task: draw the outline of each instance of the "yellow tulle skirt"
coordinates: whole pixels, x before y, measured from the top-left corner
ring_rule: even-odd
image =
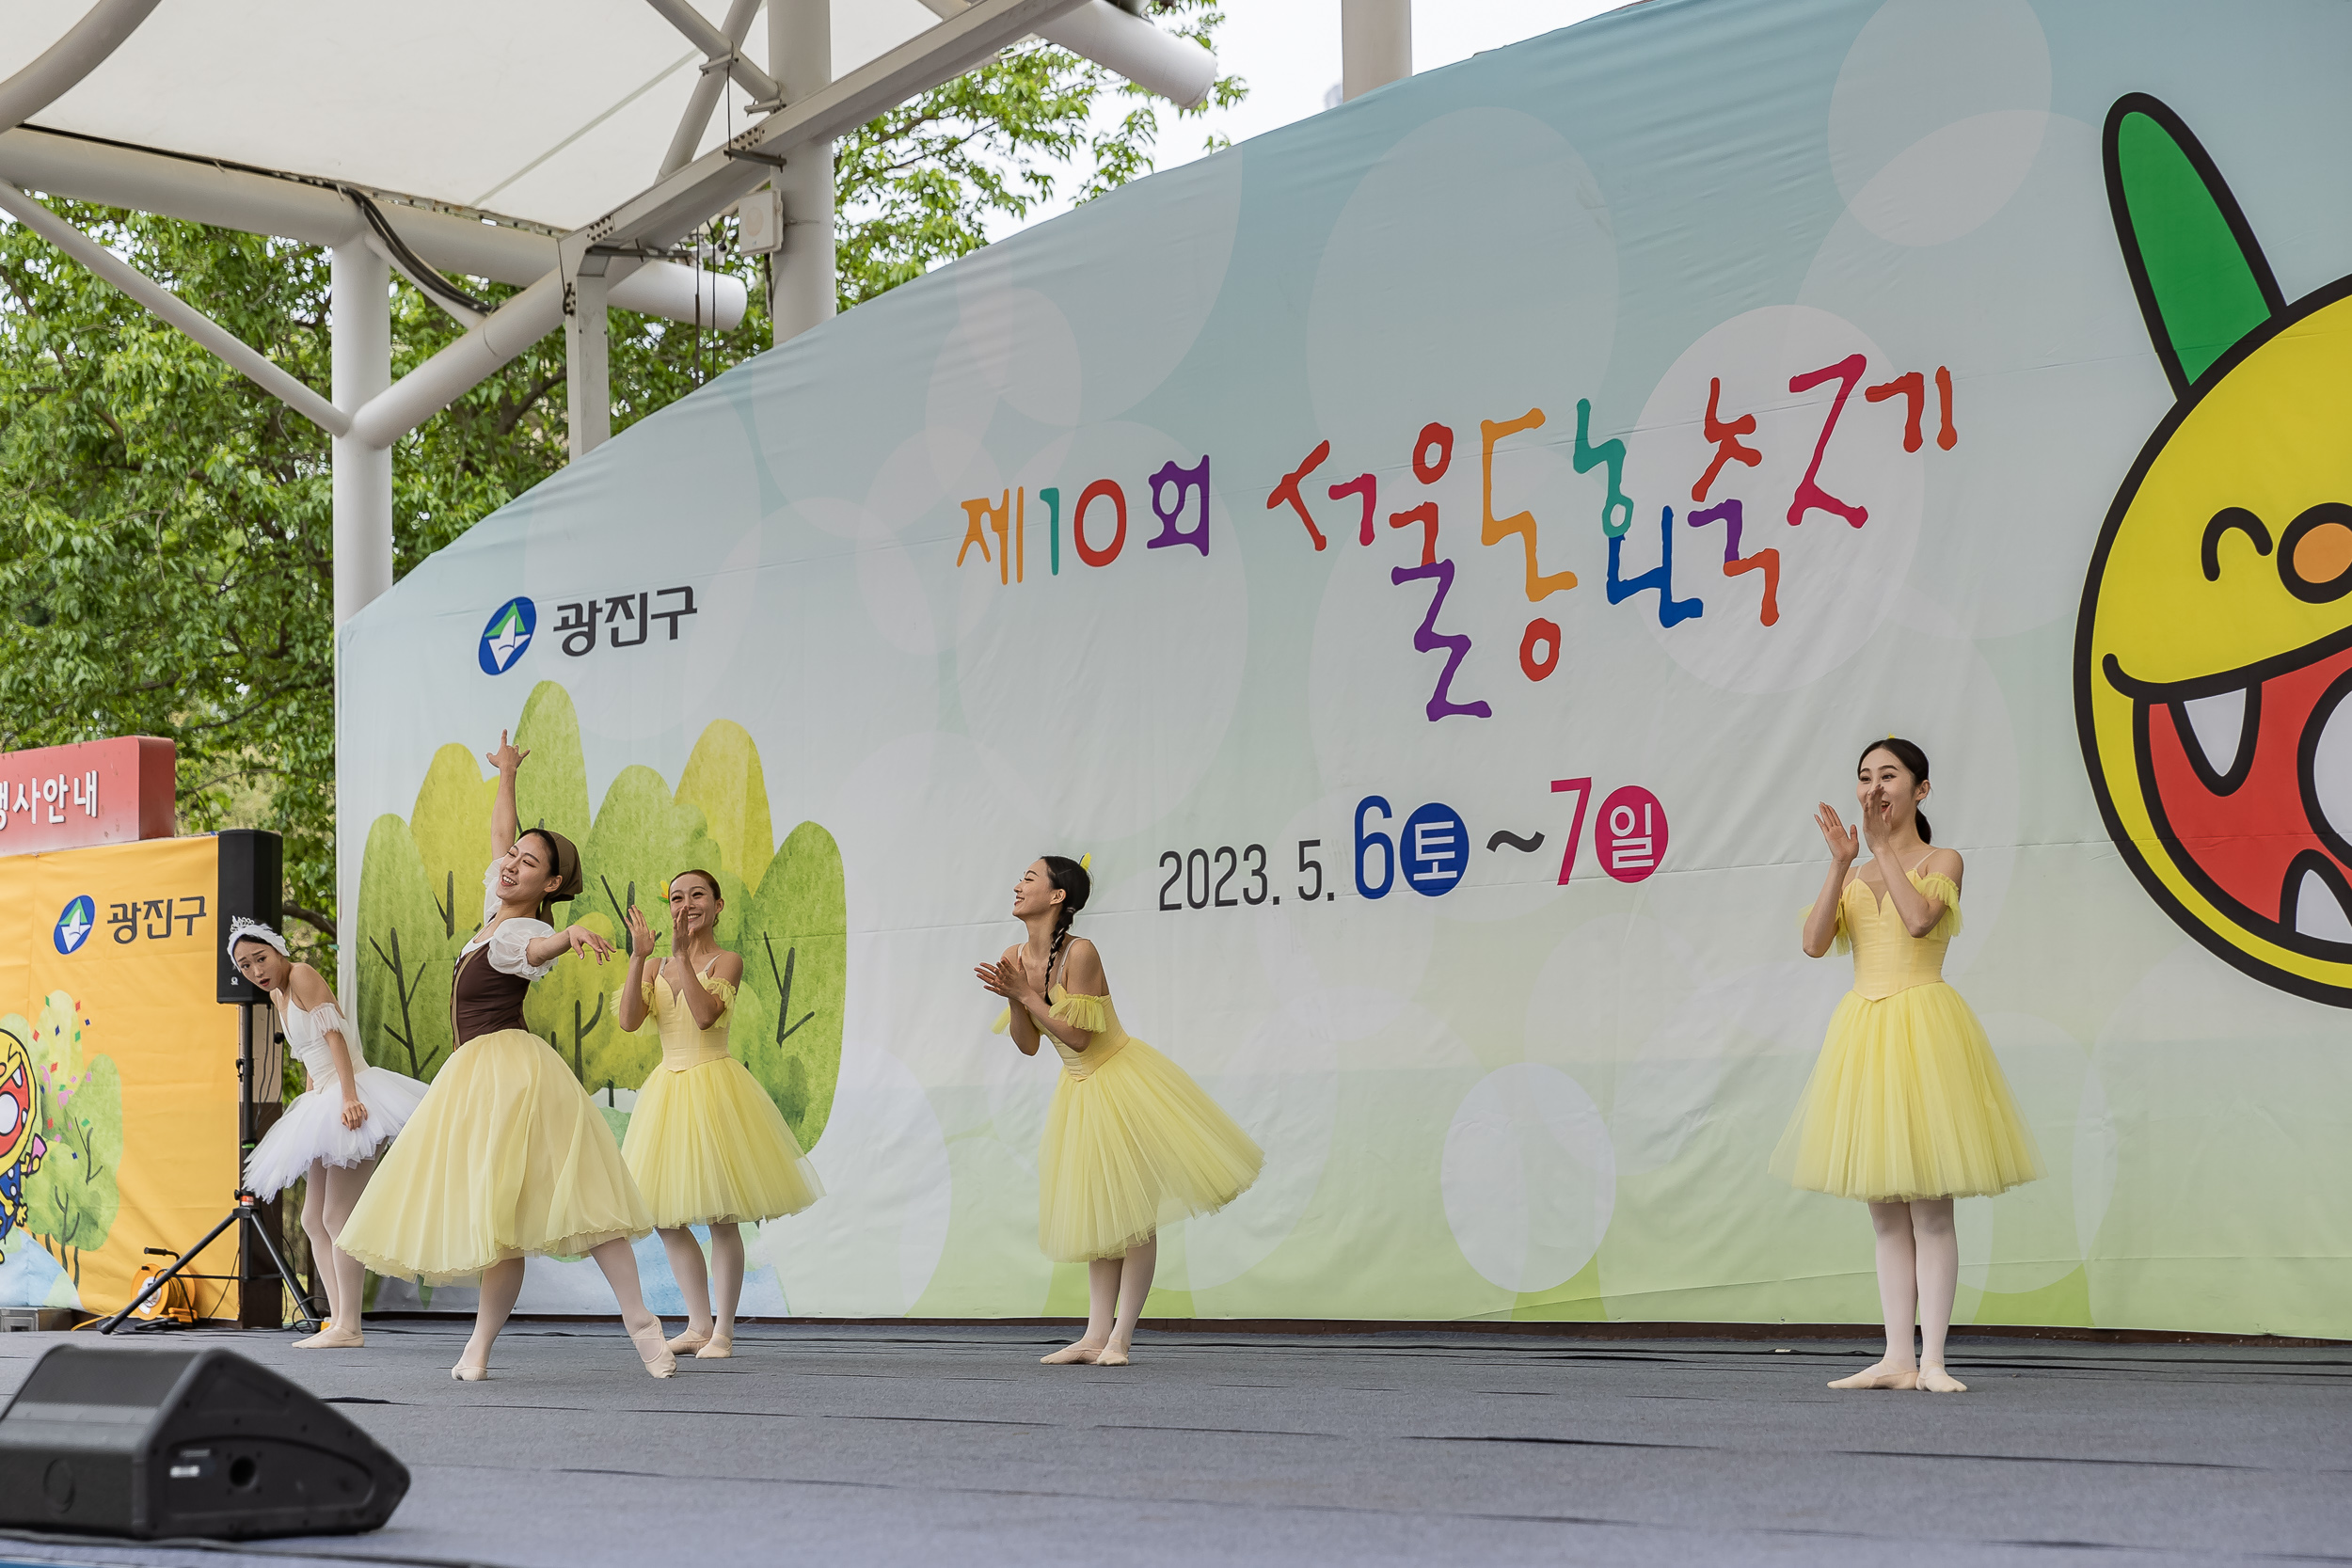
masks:
[[[677,1071],[658,1066],[640,1088],[622,1147],[623,1156],[660,1227],[667,1228],[700,1224],[758,1222],[801,1212],[824,1195],[821,1183],[778,1108],[740,1061],[724,1056]]]
[[[1216,1212],[1253,1184],[1264,1162],[1259,1147],[1182,1069],[1148,1045],[1131,1037],[1084,1079],[1063,1072],[1050,1107],[1040,1153],[1041,1249],[1055,1260],[1082,1261],[1120,1256],[1176,1219]]]
[[[610,1240],[644,1236],[656,1225],[606,1121],[564,1062],[544,1040],[525,1031],[510,1029],[463,1043],[442,1067],[346,1221],[339,1245],[379,1275],[419,1278],[436,1286],[474,1276],[493,1262],[532,1255],[579,1256]]]
[[[2044,1174],[2037,1146],[2020,1116],[1984,1030],[1964,1000],[1947,984],[1914,986],[1875,1001],[1849,991],[1833,1016],[1824,1045],[1795,1116],[1772,1156],[1772,1170],[1799,1187],[1871,1202],[1994,1195]]]

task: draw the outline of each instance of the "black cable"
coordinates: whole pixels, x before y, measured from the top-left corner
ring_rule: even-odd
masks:
[[[487,316],[497,308],[467,293],[419,258],[398,234],[375,202],[358,189],[343,183],[336,188],[358,206],[372,230],[392,253],[406,273],[420,286],[476,314]]]

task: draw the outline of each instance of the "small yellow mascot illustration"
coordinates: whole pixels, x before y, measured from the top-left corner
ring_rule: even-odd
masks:
[[[36,1110],[40,1091],[24,1042],[0,1029],[0,1245],[23,1223],[27,1206],[24,1195],[24,1180],[40,1168],[47,1151],[39,1131]]]
[[[2150,894],[2183,927],[2218,956],[2269,985],[2329,1005],[2352,1006],[2352,276],[2288,304],[2222,175],[2180,118],[2159,101],[2134,93],[2114,104],[2104,129],[2109,206],[2143,316],[2178,400],[2121,484],[2091,558],[2077,630],[2074,667],[2077,732],[2109,833]]]

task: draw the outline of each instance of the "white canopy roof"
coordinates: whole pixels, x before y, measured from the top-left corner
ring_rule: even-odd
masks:
[[[336,181],[566,229],[587,222],[654,182],[698,76],[703,54],[644,0],[405,0],[391,7],[340,0],[167,0],[82,83],[31,118],[32,126]],[[940,21],[921,0],[832,0],[832,73],[836,79]],[[30,63],[87,13],[90,0],[0,0],[0,81]],[[744,89],[731,82],[696,150],[705,152],[751,123]],[[753,26],[742,53],[766,69],[767,27]],[[718,28],[726,0],[684,0]]]

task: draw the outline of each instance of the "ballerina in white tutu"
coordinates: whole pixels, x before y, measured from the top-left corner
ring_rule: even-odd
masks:
[[[325,978],[311,966],[291,960],[284,939],[267,926],[239,918],[232,925],[228,945],[232,963],[247,981],[272,996],[292,1047],[306,1070],[309,1085],[255,1148],[246,1162],[246,1184],[258,1197],[272,1198],[296,1180],[308,1178],[301,1219],[328,1297],[330,1320],[322,1332],[296,1341],[295,1348],[357,1348],[363,1343],[360,1318],[365,1269],[337,1244],[346,1220],[372,1175],[378,1152],[400,1131],[427,1091],[425,1084],[369,1064],[352,1047],[348,1026]]]

